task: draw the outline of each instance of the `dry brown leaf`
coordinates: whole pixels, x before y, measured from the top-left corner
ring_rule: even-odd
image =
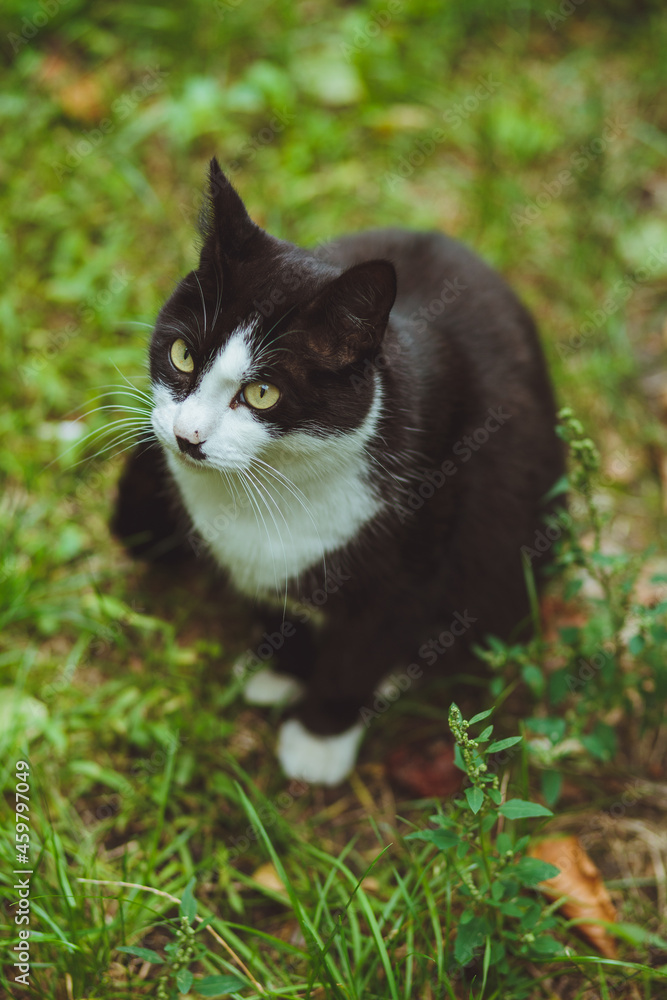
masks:
[[[604,957],[615,958],[617,953],[614,940],[605,929],[593,921],[597,920],[611,922],[616,920],[616,911],[598,869],[586,852],[576,836],[564,836],[540,840],[530,847],[530,855],[558,867],[561,871],[557,876],[539,883],[539,888],[552,898],[567,896],[561,908],[564,915],[570,919],[590,919],[594,922],[578,925],[578,930]]]
[[[444,798],[454,795],[461,789],[463,774],[454,763],[454,749],[452,744],[441,738],[424,743],[402,746],[391,753],[387,759],[387,770],[390,777],[411,792],[422,797],[437,797]]]
[[[567,627],[581,627],[587,623],[587,617],[580,605],[573,601],[566,601],[555,595],[546,595],[541,602],[541,616],[544,635],[547,640],[552,642],[557,639],[559,629]]]
[[[252,880],[264,887],[287,897],[286,889],[273,864],[268,862],[258,867],[251,876]]]
[[[105,108],[102,90],[99,80],[91,74],[87,74],[78,77],[61,89],[58,96],[62,108],[69,117],[88,123],[93,123],[104,117]]]
[[[104,117],[106,104],[100,79],[92,73],[82,72],[80,68],[63,57],[60,53],[54,52],[45,57],[38,72],[38,79],[59,103],[63,111],[71,118],[88,123],[94,123]]]

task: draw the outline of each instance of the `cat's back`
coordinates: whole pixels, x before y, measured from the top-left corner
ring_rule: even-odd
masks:
[[[490,294],[513,298],[513,294],[500,275],[463,243],[438,231],[418,231],[396,228],[382,228],[342,236],[317,248],[317,255],[330,262],[345,267],[375,258],[389,259],[396,268],[398,283],[397,305],[403,312],[413,302],[440,293],[451,301],[473,286],[478,293],[485,287]]]
[[[516,393],[529,384],[534,398],[552,416],[553,401],[541,348],[532,317],[502,276],[463,243],[440,232],[384,228],[343,236],[318,249],[318,256],[340,266],[346,267],[375,258],[389,259],[394,265],[397,275],[397,296],[393,312],[404,337],[412,344],[415,360],[422,365],[438,364],[442,350],[455,351],[474,375],[483,396],[495,397],[501,386],[511,385]]]

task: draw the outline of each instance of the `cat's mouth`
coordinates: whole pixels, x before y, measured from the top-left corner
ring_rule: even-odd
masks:
[[[201,469],[211,468],[210,462],[204,454],[200,456],[192,456],[181,451],[175,451],[176,456],[181,460],[183,464],[190,468]]]

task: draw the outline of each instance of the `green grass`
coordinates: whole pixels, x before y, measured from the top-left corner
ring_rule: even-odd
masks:
[[[52,1000],[160,996],[159,976],[193,996],[202,983],[240,997],[386,998],[659,997],[664,994],[664,832],[667,561],[664,556],[667,277],[665,52],[667,19],[659,3],[578,5],[565,17],[556,2],[516,5],[406,0],[351,4],[189,0],[179,7],[84,2],[40,6],[7,0],[0,31],[6,54],[0,112],[0,320],[2,547],[0,554],[0,756],[7,805],[0,844],[6,955],[0,990]],[[372,724],[356,775],[341,790],[325,791],[284,782],[273,753],[277,713],[246,709],[230,666],[252,643],[253,618],[203,574],[177,580],[130,563],[106,528],[125,442],[103,432],[121,412],[123,380],[145,387],[145,346],[158,308],[195,257],[193,236],[207,160],[215,153],[229,170],[258,223],[304,246],[365,226],[439,227],[470,243],[505,274],[537,316],[562,406],[571,406],[599,448],[599,463],[575,424],[565,431],[578,455],[571,478],[571,523],[561,533],[546,632],[521,648],[495,644],[481,652],[493,676],[483,683],[440,682],[427,697],[406,695]],[[555,915],[549,929],[562,951],[538,959],[517,933],[517,922],[550,920],[547,901],[525,886],[522,916],[486,925],[496,914],[483,871],[496,850],[498,828],[471,828],[470,796],[438,808],[469,846],[475,895],[446,850],[405,836],[432,827],[433,801],[409,800],[386,775],[383,760],[417,731],[426,738],[445,734],[452,700],[469,716],[496,703],[495,735],[525,738],[497,759],[503,796],[544,802],[556,815],[545,828],[578,832],[612,889],[619,914],[618,959],[605,959]],[[12,986],[15,903],[14,803],[18,760],[30,764],[31,988]],[[92,437],[74,444],[60,439],[78,417]],[[512,845],[546,821],[515,820]],[[483,939],[464,964],[465,926]],[[254,874],[269,861],[281,880],[266,883]]]

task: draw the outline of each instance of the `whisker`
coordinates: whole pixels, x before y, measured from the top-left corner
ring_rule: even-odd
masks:
[[[148,405],[154,405],[153,396],[146,391],[133,386],[129,388],[125,386],[116,384],[109,384],[104,386],[99,387],[100,396],[95,398],[100,398],[105,394],[103,390],[116,390],[119,395],[128,395],[145,400]]]
[[[263,353],[263,348],[274,329],[293,312],[296,307],[296,303],[288,309],[283,315],[281,315],[261,339],[256,347],[256,362],[262,361]],[[288,330],[275,339],[272,343],[275,343],[292,330]]]
[[[146,433],[150,436],[145,440],[155,439],[153,434],[147,427],[142,433],[139,427],[130,429],[126,429],[91,456],[87,456],[72,464],[69,468],[73,469],[85,463],[92,461],[96,458],[114,449],[120,444],[127,443],[126,447],[122,448],[117,454],[122,454],[137,444],[142,443],[142,439],[141,434]]]
[[[196,271],[193,271],[194,275],[198,285],[203,308],[204,326],[204,335],[206,334],[207,324],[207,318],[206,307],[202,288]]]
[[[215,329],[216,324],[222,302],[223,281],[219,279],[219,273],[216,267],[215,272],[217,296],[216,299],[216,306],[212,323],[211,330]],[[224,275],[220,274],[220,279],[222,279]]]
[[[265,519],[254,495],[254,490],[252,481],[246,475],[245,470],[238,470],[239,474],[250,488],[250,492],[247,492],[248,499],[253,503],[254,508],[262,521],[270,550],[272,559],[276,592],[279,593],[278,582],[278,578],[273,551],[271,544],[271,539]]]
[[[285,574],[285,586],[283,606],[283,621],[286,614],[288,587],[288,580],[289,576],[288,572],[286,552],[282,535],[272,511],[268,504],[261,487],[261,482],[256,478],[255,474],[248,469],[243,472],[257,485],[258,491],[258,495],[264,503],[268,513],[272,520],[282,548]],[[272,501],[283,517],[283,520],[287,523],[274,498],[271,496]]]
[[[63,459],[71,452],[85,444],[90,438],[111,433],[121,424],[127,428],[131,425],[136,427],[147,426],[147,421],[136,417],[126,417],[112,422],[103,428],[95,429],[76,441],[68,448],[51,461],[45,468],[51,467],[54,463]]]
[[[194,318],[197,325],[198,337],[198,343],[200,344],[203,342],[203,338],[201,329],[198,318],[192,309],[188,306],[188,310]]]
[[[317,524],[310,509],[310,505],[305,495],[295,483],[268,463],[256,457],[252,461],[259,464],[265,468],[270,476],[271,475],[291,493],[300,504],[313,525],[319,541],[321,551],[325,586],[326,584],[327,576],[326,553]]]

